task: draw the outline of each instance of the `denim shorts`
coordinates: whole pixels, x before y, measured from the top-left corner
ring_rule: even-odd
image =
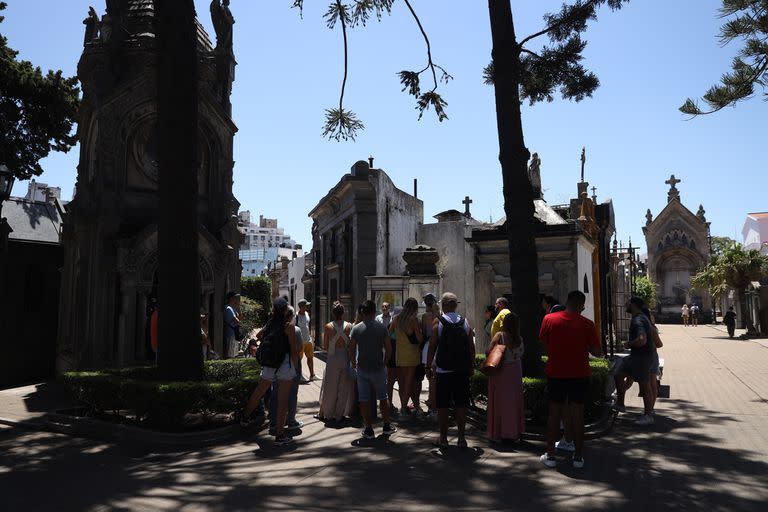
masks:
[[[370,372],[365,371],[359,368],[357,370],[357,382],[359,402],[367,402],[371,400],[371,387],[372,387],[378,401],[387,400],[387,377],[386,368],[382,367],[381,369]]]
[[[278,368],[262,367],[261,372],[261,378],[265,380],[272,381],[276,379],[282,381],[292,381],[297,375],[296,368],[291,365],[290,360],[290,355],[286,355],[280,367]]]

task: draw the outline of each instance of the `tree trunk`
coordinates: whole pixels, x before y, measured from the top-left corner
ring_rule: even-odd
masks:
[[[520,51],[515,36],[510,0],[488,0],[493,46],[494,83],[498,133],[500,151],[499,158],[502,170],[504,205],[508,232],[512,309],[520,315],[522,336],[526,344],[523,369],[525,375],[542,375],[541,348],[537,338],[540,324],[540,305],[538,286],[538,275],[533,194],[527,171],[527,164],[530,154],[525,146],[522,126],[519,91],[520,63]]]
[[[159,264],[158,268],[159,322],[158,362],[161,374],[165,379],[182,380],[198,380],[202,378],[202,362],[200,336],[200,286],[198,240],[198,213],[197,147],[198,121],[197,63],[195,12],[193,0],[164,0],[155,4],[159,45],[158,88],[159,180]]]

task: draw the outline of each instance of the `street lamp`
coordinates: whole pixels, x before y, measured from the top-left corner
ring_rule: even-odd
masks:
[[[6,218],[2,217],[2,203],[9,198],[15,181],[15,177],[5,164],[0,164],[0,249],[3,253],[7,246],[7,242],[8,234],[13,231],[7,222]]]

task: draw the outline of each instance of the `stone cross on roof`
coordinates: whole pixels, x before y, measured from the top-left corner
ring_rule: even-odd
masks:
[[[474,201],[469,198],[469,196],[465,196],[465,198],[462,202],[465,206],[465,211],[464,215],[467,217],[471,217],[470,210],[470,206],[473,202]]]
[[[597,203],[596,188],[594,185],[590,190],[592,191],[593,195],[592,194],[592,199],[594,203]]]
[[[671,202],[673,200],[679,200],[679,191],[676,187],[676,184],[681,182],[682,180],[676,178],[673,173],[668,181],[667,179],[664,183],[670,185],[670,189],[668,192],[668,202]]]

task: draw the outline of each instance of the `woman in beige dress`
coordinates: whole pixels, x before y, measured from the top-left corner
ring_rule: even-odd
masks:
[[[341,303],[335,302],[332,311],[334,320],[324,326],[323,347],[327,354],[326,368],[323,378],[320,396],[320,409],[317,418],[324,421],[341,421],[352,413],[353,383],[349,376],[349,368],[348,349],[352,324],[343,320],[345,309]]]

